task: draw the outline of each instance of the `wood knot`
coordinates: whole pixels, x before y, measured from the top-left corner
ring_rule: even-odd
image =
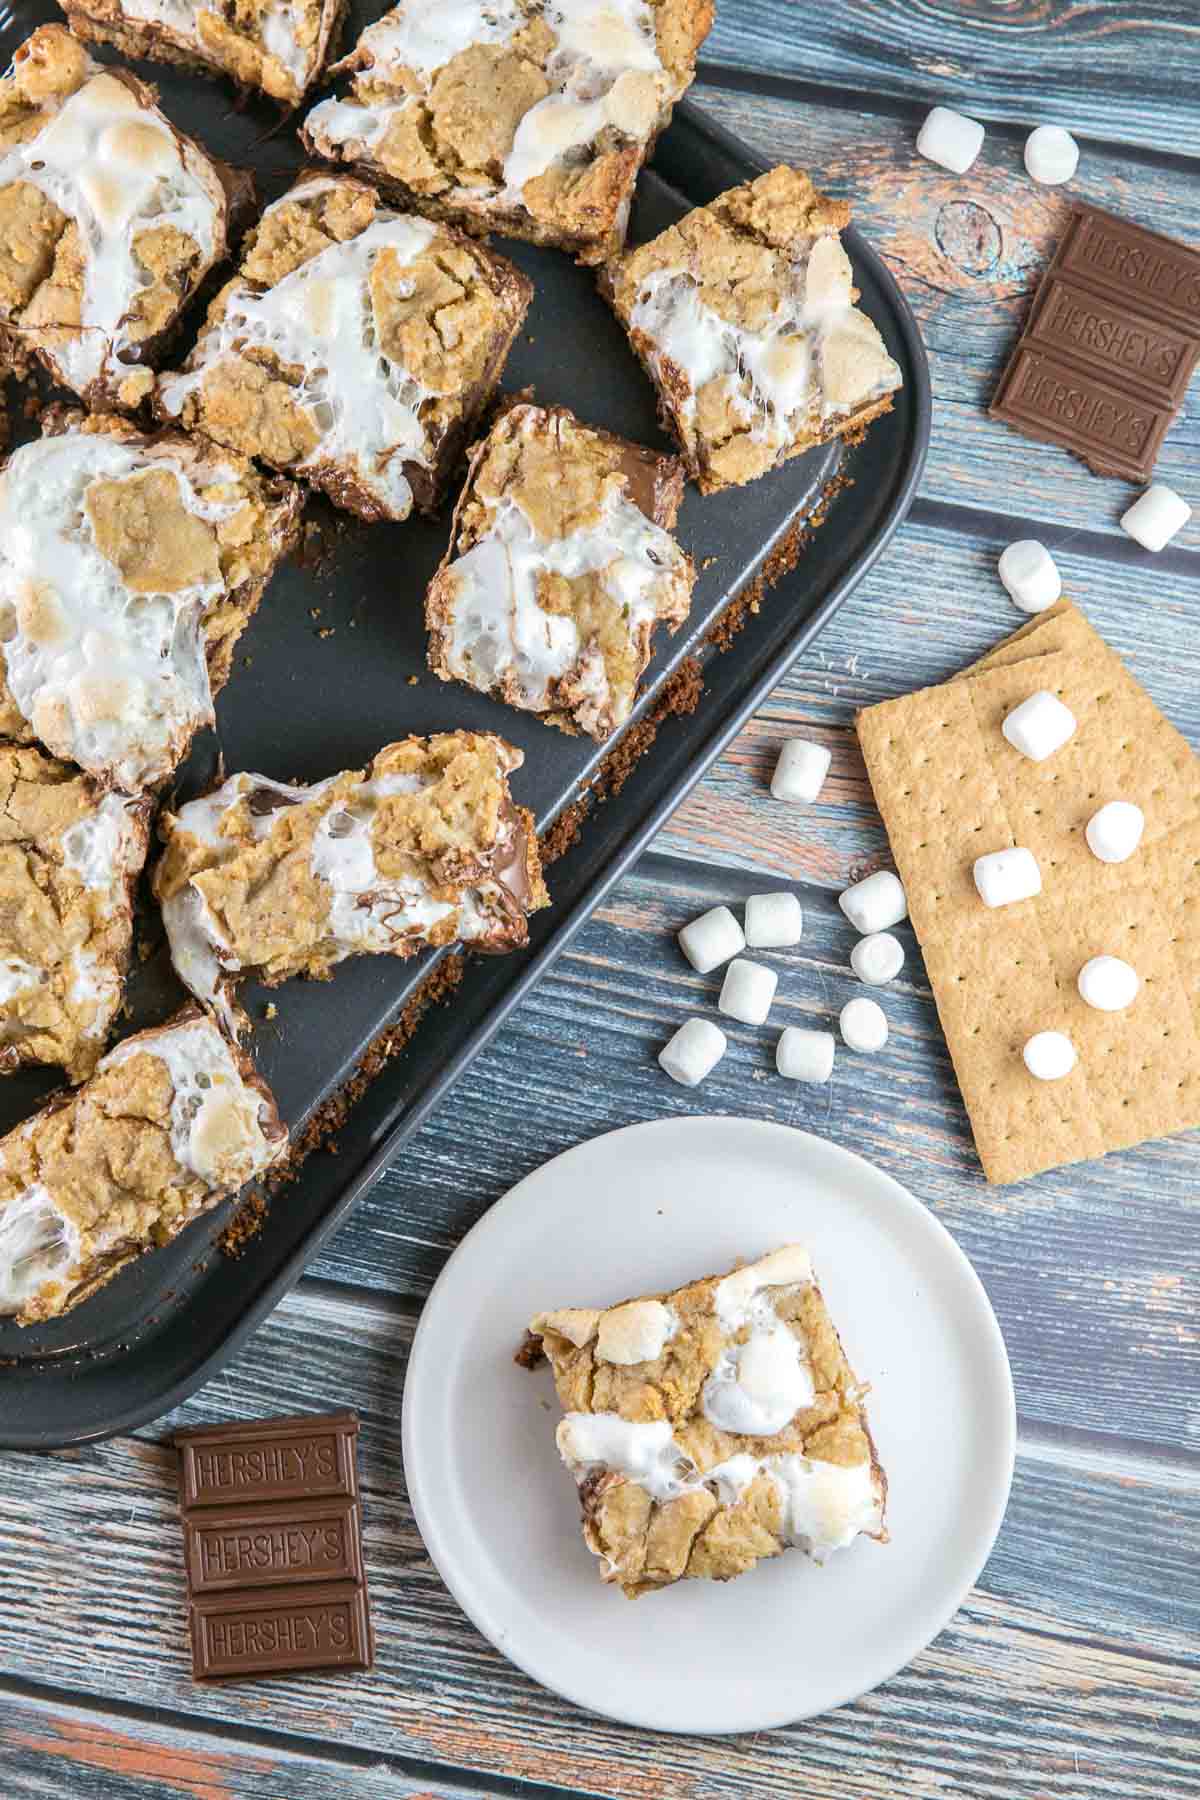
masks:
[[[1000,228],[987,210],[976,202],[954,201],[944,204],[938,214],[935,226],[935,238],[941,252],[958,269],[965,274],[976,276],[987,274],[995,268],[1000,258],[1002,240]]]

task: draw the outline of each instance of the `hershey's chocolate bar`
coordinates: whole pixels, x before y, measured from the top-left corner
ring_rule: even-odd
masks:
[[[322,1415],[299,1415],[261,1421],[192,1428],[177,1433],[175,1441],[181,1453],[181,1495],[185,1508],[342,1496],[353,1499],[357,1493],[356,1446],[358,1419],[352,1411]]]
[[[341,1582],[263,1595],[241,1592],[195,1599],[192,1604],[193,1671],[197,1679],[226,1679],[307,1669],[368,1669],[373,1661],[373,1645],[365,1589],[356,1582]]]
[[[1149,477],[1163,440],[1181,406],[1200,352],[1200,254],[1188,246],[1087,205],[1076,204],[1066,233],[1040,283],[1024,332],[1005,371],[989,411],[1026,435],[1072,450],[1097,471],[1144,483]]]
[[[190,1592],[195,1595],[241,1588],[254,1589],[319,1581],[361,1580],[362,1568],[358,1507],[352,1499],[241,1509],[206,1509],[184,1519],[186,1572]]]

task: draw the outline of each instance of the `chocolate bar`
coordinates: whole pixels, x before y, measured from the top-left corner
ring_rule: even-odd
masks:
[[[1095,472],[1148,481],[1165,435],[1181,409],[1200,350],[1200,251],[1088,205],[1079,204],[1038,289],[1028,320],[990,408],[990,414],[1032,438],[1052,442],[1079,455]]]
[[[353,1411],[193,1428],[177,1434],[194,1677],[206,1680],[319,1668],[366,1669],[373,1663],[373,1645],[362,1551],[356,1456],[358,1421]]]

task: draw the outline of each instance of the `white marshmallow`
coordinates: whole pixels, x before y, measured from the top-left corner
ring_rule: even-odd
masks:
[[[792,946],[801,940],[803,925],[803,912],[798,898],[788,891],[748,896],[745,909],[745,942],[748,947],[767,948]]]
[[[781,1035],[776,1047],[776,1065],[779,1074],[788,1079],[812,1083],[820,1083],[829,1080],[833,1070],[835,1051],[835,1040],[832,1033],[788,1026]]]
[[[1035,128],[1028,137],[1024,149],[1024,160],[1027,171],[1034,180],[1044,185],[1059,185],[1071,179],[1075,173],[1079,159],[1079,146],[1069,132],[1060,126],[1048,125]]]
[[[1013,601],[1022,611],[1033,614],[1042,612],[1058,600],[1062,592],[1062,582],[1058,569],[1046,547],[1037,540],[1018,540],[1007,547],[1001,555],[998,565],[999,578]]]
[[[988,907],[998,907],[1037,896],[1042,890],[1040,868],[1032,852],[1025,848],[1015,847],[981,856],[975,861],[973,871],[975,884],[982,900]]]
[[[880,1051],[888,1040],[888,1026],[886,1016],[876,1001],[865,998],[854,998],[842,1008],[839,1022],[843,1039],[849,1048],[859,1052],[870,1053]]]
[[[669,1076],[680,1085],[694,1087],[707,1077],[726,1052],[727,1044],[726,1035],[711,1021],[692,1017],[679,1028],[660,1053],[658,1059],[660,1065]]]
[[[903,947],[890,932],[878,932],[860,939],[852,949],[850,960],[854,973],[864,982],[870,985],[882,985],[894,979],[903,966],[905,958]]]
[[[1193,509],[1173,490],[1164,483],[1154,483],[1130,506],[1120,519],[1121,527],[1147,550],[1157,553],[1181,530],[1191,517]]]
[[[1123,1011],[1136,1000],[1140,987],[1140,979],[1135,969],[1125,961],[1110,955],[1099,955],[1088,960],[1080,970],[1077,979],[1078,990],[1085,1003],[1098,1010],[1109,1012]]]
[[[907,918],[907,902],[903,887],[898,877],[890,871],[879,871],[847,889],[838,899],[841,910],[856,930],[865,935],[874,934],[884,931]]]
[[[1034,1035],[1024,1046],[1023,1059],[1030,1074],[1042,1081],[1058,1080],[1070,1074],[1077,1064],[1077,1054],[1069,1037],[1058,1031],[1044,1031]]]
[[[1144,830],[1145,821],[1142,809],[1134,803],[1123,801],[1112,801],[1103,806],[1089,819],[1085,832],[1086,840],[1091,851],[1102,863],[1117,864],[1126,861],[1135,853],[1140,844]]]
[[[1077,728],[1077,720],[1069,708],[1048,690],[1040,690],[1031,695],[1006,716],[1001,727],[1003,735],[1012,747],[1034,762],[1042,762],[1061,748],[1072,738]]]
[[[745,937],[734,915],[727,906],[714,907],[690,923],[678,933],[678,942],[685,956],[698,973],[707,974],[745,948]]]
[[[979,122],[950,108],[937,106],[930,111],[919,132],[916,147],[919,154],[956,174],[964,174],[974,162],[984,141],[985,129]]]
[[[793,738],[783,743],[771,782],[771,793],[775,799],[790,802],[813,803],[818,798],[831,762],[831,751],[817,744],[800,738]]]
[[[778,980],[777,974],[765,966],[743,958],[738,958],[731,963],[726,973],[718,1003],[718,1009],[723,1013],[749,1025],[759,1025],[765,1022],[773,1000]]]

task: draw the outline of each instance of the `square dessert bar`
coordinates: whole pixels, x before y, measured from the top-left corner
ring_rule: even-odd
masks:
[[[250,178],[229,170],[176,130],[155,105],[155,90],[124,70],[99,66],[65,28],[46,25],[17,49],[11,74],[0,82],[0,353],[17,360],[30,353],[89,405],[136,407],[151,391],[151,369],[210,270],[225,257],[231,234],[253,198]]]
[[[369,520],[406,518],[414,506],[434,510],[479,414],[490,398],[532,296],[532,285],[509,262],[451,228],[385,209],[373,188],[349,177],[309,175],[267,210],[248,240],[238,277],[223,288],[210,309],[204,332],[180,373],[161,377],[156,398],[160,414],[321,487],[335,503]]]
[[[610,262],[600,283],[657,390],[661,418],[683,450],[689,473],[705,493],[751,481],[788,459],[839,434],[856,432],[890,407],[903,378],[873,322],[857,308],[853,271],[838,234],[850,219],[848,205],[821,195],[803,172],[782,165],[696,209],[648,243]]]
[[[131,943],[134,888],[148,848],[148,802],[101,790],[89,777],[31,747],[0,746],[0,1074],[33,1063],[61,1065],[73,1081],[85,1079],[95,1067],[122,999]]]
[[[426,213],[572,251],[585,264],[613,255],[624,241],[635,180],[659,132],[694,78],[696,55],[713,22],[712,0],[403,0],[363,33],[354,51],[333,70],[355,77],[349,97],[321,102],[308,116],[301,136],[310,149],[391,186]]]
[[[138,1033],[108,1052],[87,1085],[58,1096],[0,1142],[0,1314],[28,1324],[55,1318],[91,1295],[128,1261],[173,1239],[183,1228],[280,1158],[288,1141],[271,1095],[246,1056],[230,1043],[211,1018],[188,1006],[166,1025]]]
[[[696,570],[670,534],[682,494],[683,474],[679,461],[584,425],[563,407],[545,408],[522,402],[506,410],[472,454],[467,481],[456,508],[451,546],[429,588],[426,603],[430,667],[444,680],[457,679],[570,731],[581,730],[601,739],[628,719],[659,620],[675,631],[687,616]]]
[[[129,57],[179,64],[203,74],[229,76],[241,89],[258,91],[290,107],[297,106],[321,75],[344,10],[344,0],[227,0],[94,0],[62,0],[69,24],[78,37],[114,45]]]
[[[721,1277],[709,1276],[673,1291],[604,1309],[570,1308],[535,1316],[520,1361],[534,1361],[539,1344],[550,1360],[564,1415],[556,1431],[560,1455],[578,1483],[586,1544],[601,1561],[601,1578],[633,1597],[687,1578],[728,1580],[790,1547],[803,1547],[817,1563],[863,1534],[885,1541],[886,1482],[868,1428],[861,1387],[852,1373],[803,1248],[791,1244]]]
[[[547,904],[532,814],[512,803],[507,776],[523,762],[523,754],[496,736],[459,731],[389,744],[363,770],[342,773],[309,787],[288,786],[259,775],[237,774],[209,795],[165,814],[160,829],[167,845],[154,879],[176,971],[198,998],[229,1016],[228,987],[246,974],[272,985],[299,973],[325,978],[347,956],[372,952],[407,958],[426,946],[463,942],[492,953],[520,947],[527,941],[527,914]]]
[[[298,528],[302,497],[294,485],[260,475],[243,459],[174,432],[149,437],[111,414],[90,419],[56,412],[45,416],[46,435],[15,450],[0,473],[0,644],[5,678],[0,690],[0,736],[23,743],[37,738],[53,755],[76,763],[107,786],[135,792],[164,780],[182,758],[195,731],[213,721],[213,696],[228,676],[235,643]]]

